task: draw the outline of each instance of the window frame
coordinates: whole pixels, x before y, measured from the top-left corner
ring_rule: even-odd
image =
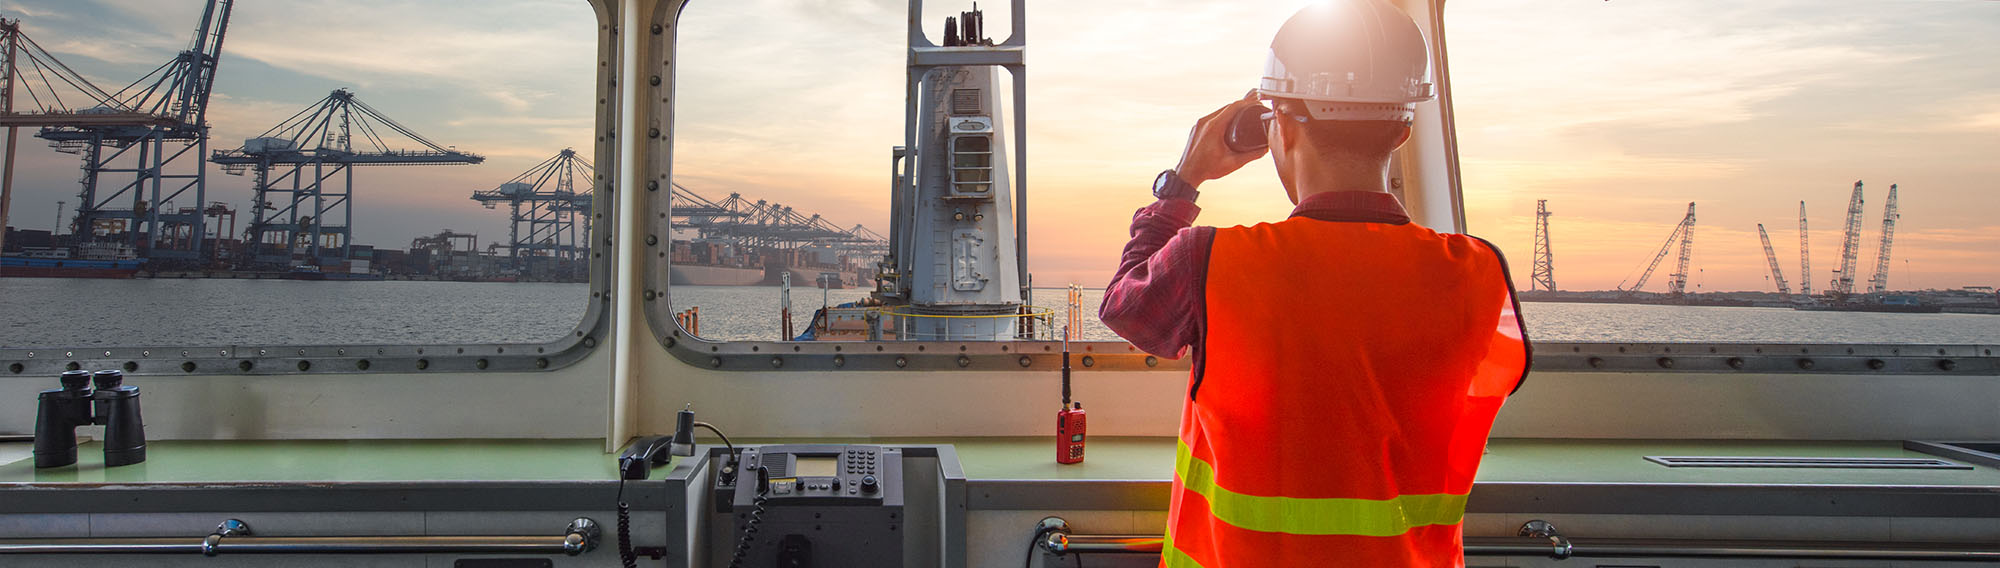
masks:
[[[671,242],[671,203],[657,188],[672,179],[675,74],[672,70],[680,14],[690,0],[654,0],[649,52],[666,55],[642,89],[655,130],[640,141],[641,177],[659,179],[646,183],[648,191],[639,197],[646,211],[648,251],[644,264],[644,308],[655,341],[675,359],[692,367],[735,372],[805,371],[1049,371],[1061,368],[1061,341],[884,341],[826,342],[709,340],[687,333],[673,318],[667,249],[655,241]],[[2000,362],[1990,345],[1767,343],[1642,343],[1533,342],[1531,364],[1533,371],[1572,373],[1635,373],[1885,375],[2000,375]],[[1441,0],[1435,0],[1427,10],[1410,10],[1434,37],[1444,160],[1441,176],[1413,170],[1421,160],[1404,159],[1411,150],[1406,145],[1392,168],[1421,183],[1441,183],[1449,186],[1448,216],[1460,230],[1466,226],[1460,177]],[[1189,371],[1189,358],[1168,359],[1145,353],[1126,341],[1071,342],[1076,371]],[[1404,191],[1403,177],[1392,178],[1392,191]]]
[[[618,92],[615,82],[618,41],[612,26],[611,0],[583,0],[596,18],[597,65],[594,158],[599,170],[592,182],[592,238],[589,244],[589,294],[584,314],[567,334],[543,343],[333,344],[246,344],[229,345],[0,348],[0,378],[48,378],[66,370],[120,369],[133,376],[228,376],[523,372],[560,370],[584,359],[611,336],[608,313],[612,296],[612,269],[618,229],[612,181],[603,172],[616,171],[618,139],[609,126],[615,123]]]

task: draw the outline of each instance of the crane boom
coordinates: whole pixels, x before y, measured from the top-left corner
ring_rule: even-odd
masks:
[[[1887,281],[1891,249],[1896,223],[1899,217],[1897,202],[1897,184],[1892,184],[1885,205],[1877,262],[1869,293],[1887,292]]]
[[[1812,292],[1811,284],[1810,257],[1810,251],[1808,241],[1806,206],[1805,201],[1800,201],[1799,233],[1801,268],[1799,275],[1799,281],[1801,285],[1801,295],[1811,296]]]
[[[1844,296],[1852,293],[1853,289],[1855,265],[1858,258],[1860,233],[1863,207],[1863,182],[1856,180],[1847,213],[1845,226],[1841,268],[1832,283],[1833,293],[1837,296]]]
[[[1791,295],[1791,289],[1782,274],[1780,266],[1777,260],[1769,237],[1764,225],[1760,223],[1758,227],[1759,234],[1772,275],[1780,294]]]
[[[1695,224],[1695,204],[1691,202],[1686,216],[1683,222],[1682,238],[1679,247],[1676,271],[1671,277],[1669,287],[1669,294],[1677,297],[1684,294],[1689,276],[1688,270],[1690,262]]]
[[[1634,292],[1642,289],[1647,281],[1677,242],[1684,242],[1686,232],[1691,230],[1692,221],[1693,203],[1690,203],[1690,212],[1677,226],[1653,258],[1646,269],[1632,287],[1620,289],[1626,292]],[[1681,272],[1684,277],[1685,269],[1686,253],[1683,254]],[[1684,245],[1683,251],[1687,250]]]
[[[222,46],[234,0],[210,0],[205,9],[202,21],[197,27],[191,48],[183,54],[187,68],[186,76],[179,86],[177,110],[179,119],[184,123],[198,126],[205,124],[205,113],[216,77],[216,69],[220,59]]]

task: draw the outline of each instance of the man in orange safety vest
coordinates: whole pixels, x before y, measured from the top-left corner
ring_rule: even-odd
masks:
[[[1427,43],[1410,16],[1378,0],[1337,0],[1303,8],[1279,29],[1258,90],[1197,121],[1178,168],[1161,173],[1153,189],[1158,200],[1135,213],[1131,239],[1099,313],[1106,325],[1149,353],[1170,357],[1191,353],[1194,368],[1184,397],[1163,567],[1385,566],[1463,566],[1462,517],[1495,413],[1526,375],[1530,353],[1504,258],[1490,243],[1467,235],[1440,233],[1413,223],[1388,184],[1390,156],[1411,134],[1417,105],[1433,99]],[[1259,120],[1282,185],[1296,207],[1285,221],[1227,228],[1193,227],[1198,184],[1225,176],[1267,152],[1253,146]],[[1250,124],[1242,134],[1232,148],[1230,125]]]

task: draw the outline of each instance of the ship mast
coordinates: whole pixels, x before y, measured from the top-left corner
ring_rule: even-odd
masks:
[[[1012,1],[1011,37],[998,44],[985,35],[983,13],[976,9],[946,20],[943,46],[932,43],[920,28],[923,0],[910,1],[905,141],[892,152],[891,247],[877,295],[902,319],[898,338],[922,340],[995,340],[1016,338],[1020,331],[1018,315],[1030,294],[1026,268],[1025,120],[1025,0]],[[1002,106],[1003,68],[1012,78],[1011,104]]]

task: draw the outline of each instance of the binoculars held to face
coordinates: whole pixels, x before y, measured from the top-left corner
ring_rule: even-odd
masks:
[[[1225,143],[1232,152],[1245,153],[1261,151],[1268,147],[1267,132],[1267,125],[1269,121],[1265,116],[1273,111],[1261,105],[1252,105],[1239,110],[1230,120],[1225,135]]]
[[[33,452],[36,468],[47,468],[64,466],[76,463],[78,444],[74,428],[90,425],[105,425],[104,453],[106,467],[135,464],[145,461],[145,438],[140,408],[138,387],[123,385],[124,374],[119,370],[86,371],[66,371],[60,376],[61,387],[40,392]]]

